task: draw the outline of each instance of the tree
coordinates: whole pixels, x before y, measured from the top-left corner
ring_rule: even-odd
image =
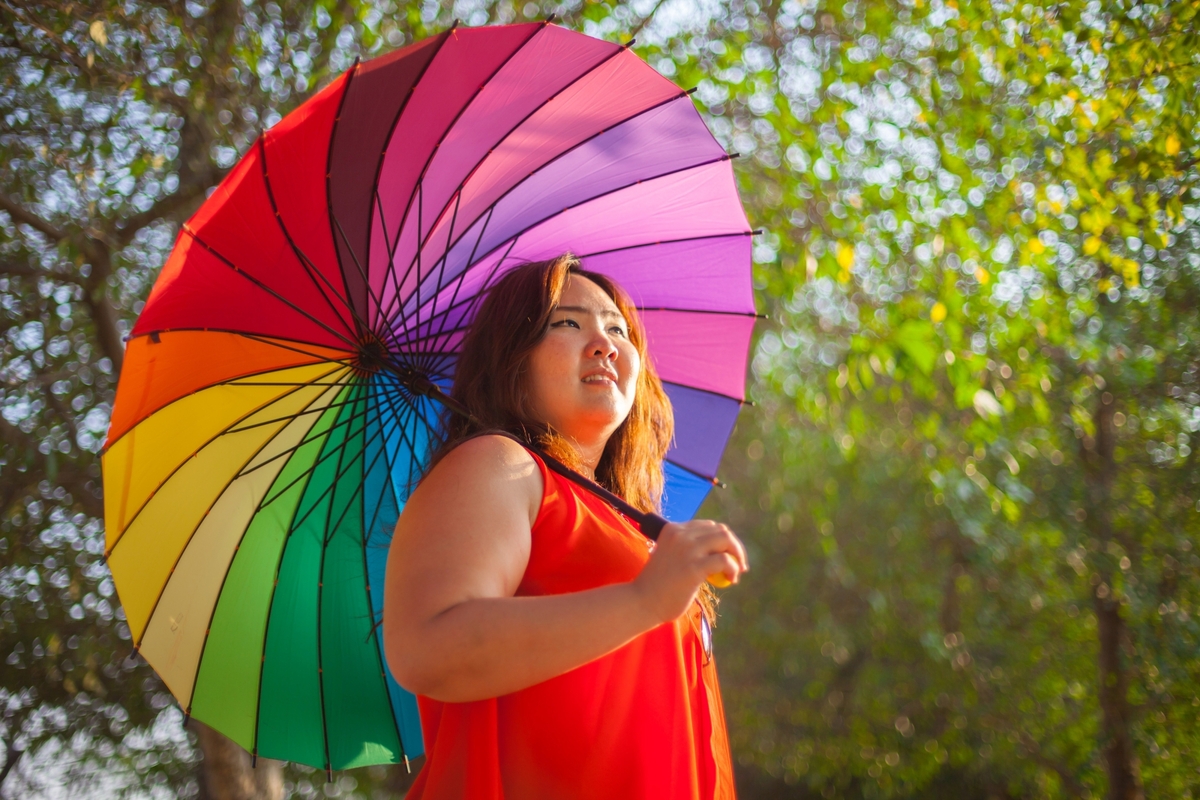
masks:
[[[1195,427],[1197,245],[1196,230],[1194,3],[1158,7],[883,3],[826,8],[792,3],[735,5],[727,26],[690,48],[708,76],[698,91],[747,162],[744,186],[769,234],[760,246],[760,281],[777,327],[764,336],[755,364],[762,410],[744,440],[751,491],[725,500],[724,511],[752,529],[766,567],[760,590],[731,594],[726,615],[743,755],[773,771],[826,791],[869,794],[925,791],[953,772],[984,796],[995,793],[1139,797],[1147,780],[1167,794],[1195,791],[1187,760],[1197,734],[1191,713],[1194,631],[1196,476],[1189,443]]]
[[[0,109],[6,124],[0,139],[4,168],[0,205],[0,292],[3,299],[3,399],[0,518],[3,665],[2,672],[4,763],[0,777],[35,787],[37,778],[15,766],[22,755],[68,734],[76,762],[66,779],[112,782],[113,760],[127,768],[117,783],[167,786],[182,796],[198,791],[192,749],[177,737],[130,736],[166,714],[181,722],[163,686],[131,651],[128,631],[101,558],[104,544],[98,447],[102,444],[126,335],[182,220],[191,213],[258,133],[358,55],[401,44],[427,32],[418,12],[384,18],[388,6],[322,3],[248,5],[238,2],[33,4],[16,1],[1,3]],[[214,797],[253,796],[249,776],[214,786],[212,775],[246,771],[219,737],[199,737],[207,759],[205,793]],[[276,764],[257,783],[279,797],[283,787]]]

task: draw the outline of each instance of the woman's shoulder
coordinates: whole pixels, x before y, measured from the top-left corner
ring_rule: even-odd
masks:
[[[524,500],[535,517],[540,506],[544,488],[542,471],[531,453],[514,439],[500,434],[482,434],[468,439],[456,445],[440,458],[422,482],[418,493],[442,495],[448,492],[458,496],[464,486],[470,486],[477,494]]]
[[[529,450],[512,437],[498,433],[485,433],[468,438],[453,446],[442,458],[435,469],[448,462],[452,463],[460,469],[478,467],[486,468],[500,466],[528,466],[536,464]]]

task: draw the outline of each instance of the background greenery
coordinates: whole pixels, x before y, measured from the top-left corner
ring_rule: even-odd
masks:
[[[458,17],[471,26],[559,15],[564,25],[618,41],[638,36],[637,52],[694,94],[719,139],[737,153],[743,196],[758,227],[755,276],[763,322],[750,377],[755,406],[745,409],[707,514],[730,520],[751,545],[753,572],[724,599],[716,641],[743,797],[1188,798],[1200,795],[1200,553],[1200,478],[1193,441],[1200,424],[1199,2],[899,0],[638,0],[632,3],[392,2],[0,2],[0,796],[24,797],[64,791],[222,797],[402,792],[408,777],[394,769],[356,770],[331,785],[302,768],[248,764],[210,732],[188,727],[150,669],[130,654],[129,636],[103,564],[99,459],[123,342],[179,226],[257,134],[350,64],[442,30]]]

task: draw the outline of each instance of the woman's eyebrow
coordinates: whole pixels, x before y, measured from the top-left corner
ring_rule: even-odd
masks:
[[[557,306],[552,310],[557,311],[583,313],[596,313],[600,316],[618,319],[624,321],[624,316],[620,312],[609,309],[599,310],[581,306]]]

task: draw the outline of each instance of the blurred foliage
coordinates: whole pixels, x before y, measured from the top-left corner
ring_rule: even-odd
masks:
[[[756,287],[768,321],[754,355],[753,396],[725,464],[730,490],[716,493],[705,512],[731,520],[751,544],[753,572],[725,599],[717,632],[727,710],[746,797],[1127,797],[1199,795],[1198,490],[1193,440],[1200,425],[1200,205],[1196,106],[1198,2],[1008,2],[659,0],[535,3],[136,2],[40,3],[0,0],[0,437],[0,684],[1,794],[36,795],[52,780],[114,793],[197,794],[196,750],[160,682],[135,658],[104,567],[98,458],[122,353],[122,342],[183,220],[256,136],[349,64],[444,29],[456,16],[471,26],[557,15],[571,28],[622,41],[638,36],[637,52],[694,94],[718,138],[736,152],[744,196],[756,227]],[[288,793],[381,795],[404,784],[385,770],[360,770],[325,788],[319,774],[289,769]]]
[[[756,351],[754,394],[762,406],[746,416],[728,478],[735,489],[709,508],[738,524],[755,546],[758,573],[728,597],[719,636],[738,757],[827,796],[925,795],[951,774],[956,795],[1088,797],[1193,796],[1200,790],[1196,608],[1200,482],[1191,442],[1200,423],[1200,195],[1196,190],[1197,4],[959,4],[914,2],[744,5],[688,45],[677,76],[693,83],[732,148],[745,155],[741,178],[756,223],[769,229],[756,251],[761,301],[773,320]]]

